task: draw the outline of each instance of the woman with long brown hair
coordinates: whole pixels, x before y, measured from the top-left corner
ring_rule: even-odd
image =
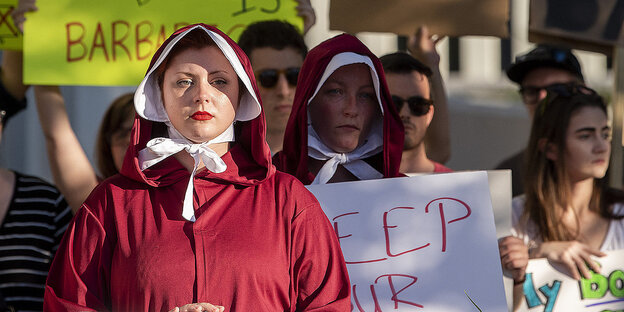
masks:
[[[563,264],[573,278],[590,277],[590,270],[600,272],[599,266],[591,260],[592,256],[605,256],[604,251],[624,248],[623,192],[605,187],[602,180],[609,165],[611,129],[604,100],[593,90],[577,83],[551,86],[547,96],[536,109],[526,156],[525,194],[513,199],[513,235],[499,240],[502,267],[509,271],[518,287],[524,282],[526,266],[530,258],[546,258],[551,262]]]

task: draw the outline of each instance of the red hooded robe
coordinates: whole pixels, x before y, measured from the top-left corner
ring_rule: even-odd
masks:
[[[379,95],[383,109],[383,153],[371,157],[365,160],[386,178],[404,176],[399,172],[404,140],[404,130],[402,122],[392,102],[390,93],[388,90],[382,65],[378,58],[357,38],[348,34],[341,34],[323,42],[309,52],[302,66],[299,76],[292,110],[287,124],[284,138],[283,149],[272,158],[278,170],[292,174],[305,184],[310,184],[316,176],[308,170],[308,121],[307,106],[318,85],[327,66],[335,55],[345,52],[351,52],[369,57],[374,65],[379,81]]]
[[[262,111],[259,116],[249,121],[238,122],[239,131],[230,151],[221,157],[228,166],[223,173],[200,170],[194,178],[194,205],[196,222],[189,222],[181,217],[183,199],[190,173],[172,156],[143,171],[139,169],[138,154],[162,124],[136,116],[131,136],[131,142],[120,174],[103,181],[87,199],[69,227],[51,267],[45,291],[45,311],[166,311],[188,303],[203,302],[224,306],[226,311],[350,311],[349,281],[339,245],[330,224],[313,195],[294,177],[275,171],[265,139],[265,119]],[[200,24],[187,27],[176,32],[157,51],[150,66],[172,39],[190,27],[202,28],[222,36],[234,50],[252,84],[254,93],[259,98],[248,58],[232,40],[215,28]]]

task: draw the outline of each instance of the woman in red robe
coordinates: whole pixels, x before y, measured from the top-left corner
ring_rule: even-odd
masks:
[[[166,40],[153,57],[147,74],[135,93],[136,115],[129,147],[120,173],[102,182],[87,199],[68,229],[51,268],[45,291],[45,311],[168,311],[181,306],[186,310],[194,303],[224,307],[226,311],[350,311],[349,282],[345,265],[335,234],[313,195],[295,177],[275,171],[265,139],[265,122],[252,70],[247,57],[231,39],[215,28],[198,23],[179,30]]]
[[[347,34],[342,34],[320,44],[308,53],[300,71],[293,107],[286,129],[282,151],[276,154],[273,159],[277,169],[294,175],[305,184],[321,184],[332,182],[350,181],[402,176],[399,172],[404,136],[403,125],[391,100],[380,61],[366,46],[355,37]]]

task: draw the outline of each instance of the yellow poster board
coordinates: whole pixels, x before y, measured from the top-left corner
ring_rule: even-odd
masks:
[[[297,3],[293,0],[228,0],[218,1],[196,0],[175,1],[163,0],[38,0],[39,11],[27,15],[24,34],[24,83],[29,84],[119,86],[137,86],[146,72],[150,59],[160,45],[174,30],[186,25],[199,22],[216,26],[236,40],[247,25],[255,21],[276,19],[289,21],[302,30],[303,22],[296,12]]]
[[[0,0],[0,49],[5,50],[22,50],[22,44],[23,36],[14,24],[11,17],[11,13],[17,5],[18,0]]]

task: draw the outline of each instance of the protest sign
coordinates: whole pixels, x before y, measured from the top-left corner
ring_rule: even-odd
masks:
[[[0,0],[0,49],[5,50],[21,50],[23,37],[21,33],[15,25],[11,16],[12,11],[16,8],[18,0]]]
[[[608,251],[606,257],[595,258],[601,268],[601,273],[592,272],[592,279],[573,280],[567,273],[567,269],[561,266],[551,264],[545,259],[538,259],[530,260],[527,269],[526,281],[523,285],[524,295],[519,312],[537,312],[578,311],[589,312],[624,311],[624,260],[624,250]]]
[[[559,43],[573,48],[603,53],[611,56],[614,45],[624,46],[624,33],[622,29],[624,25],[624,0],[531,0],[530,5],[529,40],[538,43]]]
[[[476,305],[484,311],[503,311],[507,309],[493,217],[486,172],[467,172],[351,182],[307,186],[309,190],[316,196],[334,228],[339,239],[351,281],[352,303],[355,311],[477,311]]]
[[[511,229],[512,193],[511,170],[507,169],[502,169],[498,170],[487,170],[488,182],[495,223],[496,233],[497,237],[499,238],[511,235]],[[409,176],[417,176],[428,175],[431,173],[405,173]]]
[[[297,3],[293,0],[252,0],[212,1],[190,0],[182,2],[175,2],[164,0],[140,0],[134,1],[120,0],[98,1],[72,0],[44,0],[37,2],[39,10],[27,16],[24,43],[24,81],[28,84],[87,85],[138,85],[145,73],[152,55],[160,45],[174,30],[186,25],[199,22],[216,26],[236,40],[247,25],[254,21],[271,19],[286,20],[302,28],[303,22],[295,10]]]
[[[331,0],[330,5],[330,29],[354,33],[365,31],[374,32],[390,32],[403,35],[412,35],[420,25],[427,25],[433,34],[454,36],[469,35],[495,36],[504,38],[508,36],[509,1],[489,0],[448,0],[444,1],[430,0],[388,0],[384,1],[366,0]]]

